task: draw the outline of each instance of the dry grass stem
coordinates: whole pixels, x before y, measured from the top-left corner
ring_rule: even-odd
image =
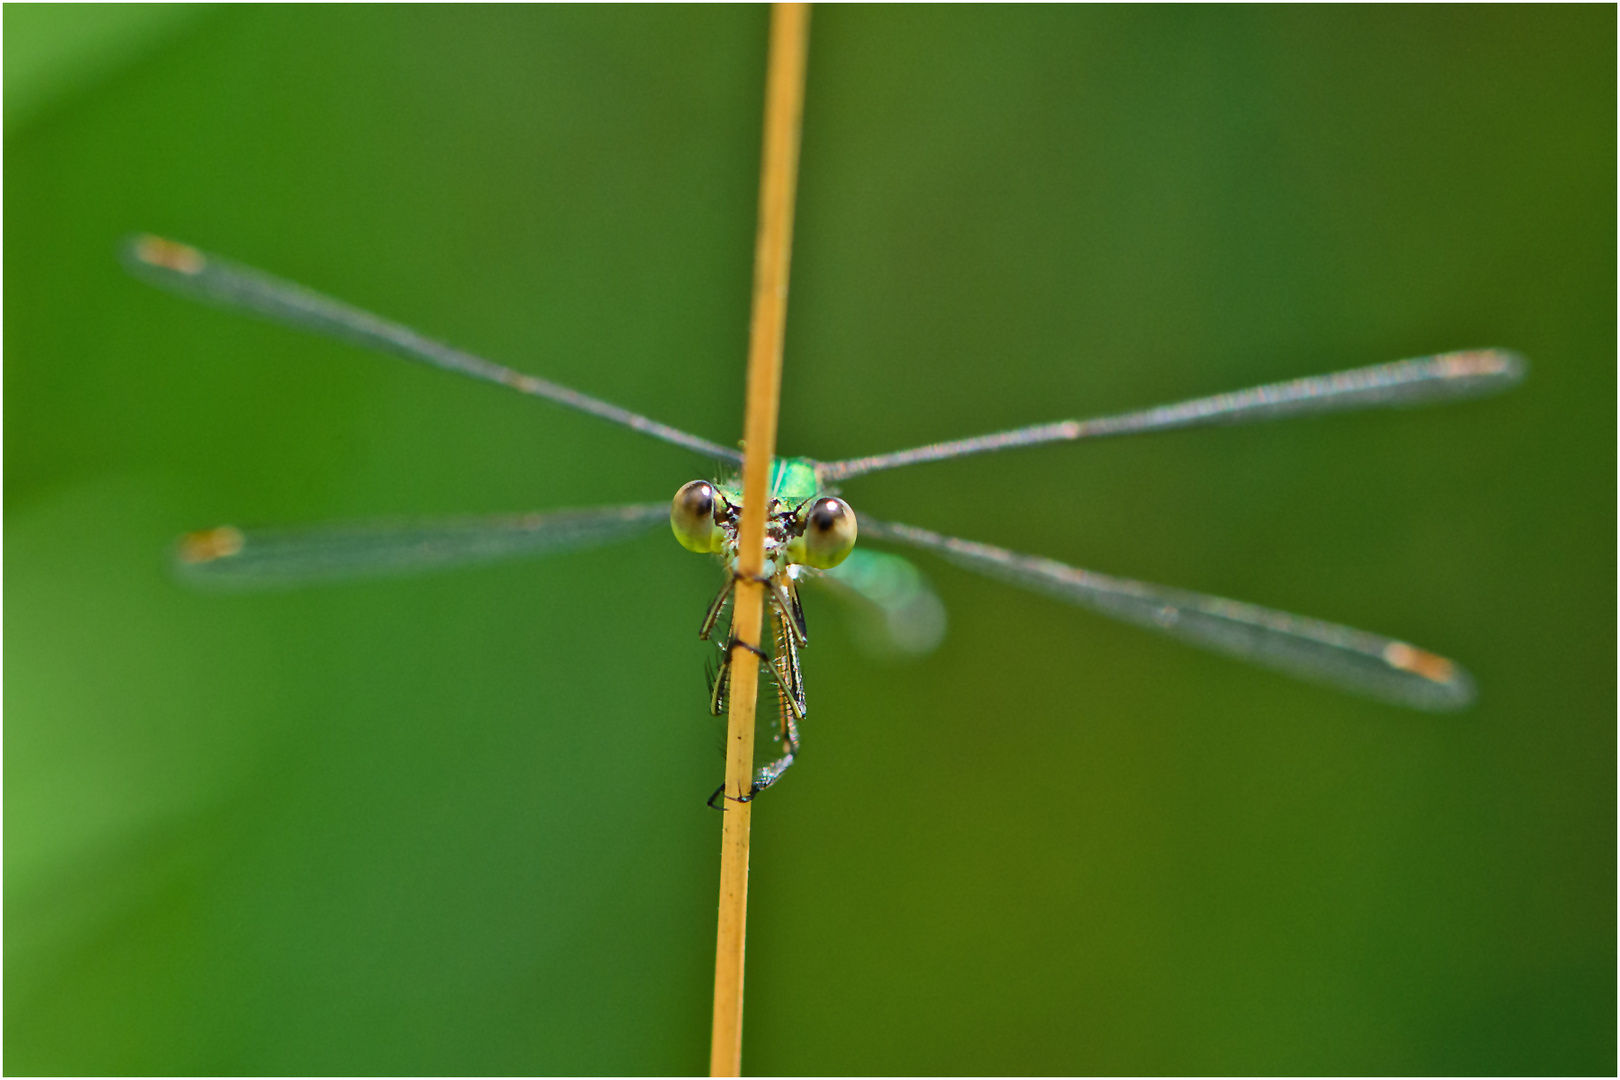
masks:
[[[743,475],[743,505],[732,625],[736,641],[759,647],[763,620],[761,575],[770,472],[775,446],[809,14],[806,4],[775,4],[771,16],[761,180],[748,366]],[[743,985],[751,803],[731,801],[748,793],[752,783],[755,710],[759,665],[754,656],[734,647],[730,693],[715,988],[710,1076],[738,1076],[740,1069]]]

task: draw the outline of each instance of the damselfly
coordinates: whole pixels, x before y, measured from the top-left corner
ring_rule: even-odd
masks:
[[[775,748],[756,772],[748,799],[776,781],[800,750],[799,726],[808,711],[798,652],[809,641],[798,590],[800,583],[817,579],[865,602],[879,613],[892,646],[921,653],[936,645],[943,628],[942,608],[915,568],[898,555],[855,548],[857,537],[924,550],[963,568],[1268,668],[1397,704],[1427,710],[1455,710],[1472,702],[1474,682],[1457,663],[1399,640],[1232,600],[1106,575],[920,528],[856,516],[838,486],[872,472],[1036,445],[1361,408],[1404,405],[1475,396],[1504,389],[1524,377],[1523,358],[1498,348],[1446,353],[1289,381],[1096,419],[1059,421],[879,455],[829,462],[795,458],[774,461],[763,574],[772,648],[757,653],[777,692]],[[724,579],[700,626],[700,637],[716,640],[735,585],[741,485],[730,477],[691,481],[666,502],[419,523],[243,531],[228,525],[185,536],[176,556],[186,576],[234,587],[267,587],[418,570],[579,549],[633,537],[668,523],[682,547],[719,557]],[[168,240],[144,235],[126,244],[126,263],[137,276],[176,292],[494,383],[584,412],[734,466],[741,465],[741,452],[535,376],[517,372],[297,285]],[[710,710],[718,715],[726,709],[731,650],[726,647],[711,679]]]

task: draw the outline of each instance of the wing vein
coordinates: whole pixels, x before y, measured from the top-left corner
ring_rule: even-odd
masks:
[[[1401,705],[1442,712],[1467,706],[1474,697],[1473,683],[1466,671],[1450,660],[1395,639],[1320,620],[1219,597],[1107,575],[907,525],[861,518],[862,539],[879,538],[927,550],[965,569],[1271,669]]]
[[[151,236],[137,236],[124,247],[126,265],[137,277],[179,294],[255,314],[274,321],[493,383],[607,420],[671,444],[734,463],[741,463],[740,452],[537,376],[526,374],[431,339],[409,328],[291,282],[169,240]]]
[[[883,454],[818,464],[818,476],[829,483],[877,471],[970,455],[1045,444],[1221,424],[1245,423],[1321,412],[1408,405],[1495,393],[1521,380],[1526,367],[1522,356],[1504,350],[1488,349],[1447,353],[1270,384],[1127,413],[1084,420],[1063,420]]]

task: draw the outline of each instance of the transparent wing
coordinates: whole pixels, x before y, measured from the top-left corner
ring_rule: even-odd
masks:
[[[142,234],[127,241],[123,249],[124,263],[135,276],[180,294],[229,308],[250,312],[275,321],[508,387],[521,393],[545,399],[624,426],[653,437],[725,461],[741,463],[741,453],[536,376],[524,374],[428,338],[412,330],[303,287],[170,240]]]
[[[1244,423],[1321,412],[1416,404],[1488,394],[1503,390],[1522,380],[1527,366],[1520,355],[1499,348],[1446,353],[1272,384],[1129,413],[1086,420],[1066,420],[867,457],[820,464],[817,472],[823,482],[832,482],[880,470],[1040,444],[1220,424]]]
[[[1454,662],[1395,639],[1232,600],[1105,575],[910,526],[875,521],[863,515],[860,525],[862,539],[878,538],[929,550],[964,568],[1265,667],[1393,703],[1426,710],[1446,711],[1464,708],[1474,699],[1471,677]]]
[[[858,547],[838,566],[830,570],[809,572],[808,580],[846,600],[857,609],[856,639],[865,652],[880,657],[920,656],[936,649],[946,632],[946,609],[923,575],[910,561],[893,553]]]
[[[183,536],[174,555],[180,576],[195,584],[233,589],[259,589],[408,573],[579,549],[624,540],[668,523],[669,510],[667,502],[508,516],[244,531],[228,525]]]

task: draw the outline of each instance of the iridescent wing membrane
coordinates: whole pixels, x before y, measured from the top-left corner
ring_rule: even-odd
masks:
[[[1406,706],[1438,710],[1462,708],[1473,698],[1473,682],[1458,664],[1402,641],[1236,601],[1111,576],[862,515],[861,536],[928,551],[960,567],[1265,667]],[[661,503],[506,517],[256,532],[224,527],[193,534],[180,543],[178,559],[187,577],[228,587],[261,587],[412,571],[570,550],[631,538],[667,520],[668,504]],[[824,487],[880,470],[1042,444],[1377,407],[1412,405],[1499,392],[1522,379],[1523,358],[1502,349],[1453,352],[1289,381],[1114,416],[1056,422],[815,466]],[[137,276],[175,292],[497,384],[574,409],[724,462],[741,463],[740,452],[548,381],[493,363],[321,294],[168,240],[141,235],[125,246],[125,262]],[[869,602],[894,624],[889,629],[903,652],[930,649],[943,631],[943,613],[913,568],[896,557],[878,555],[826,575],[836,588]]]

